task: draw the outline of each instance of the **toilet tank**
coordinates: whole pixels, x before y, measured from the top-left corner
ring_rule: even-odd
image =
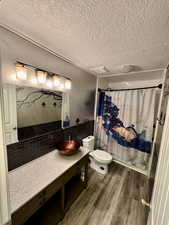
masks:
[[[95,140],[94,136],[89,136],[87,137],[82,140],[83,146],[84,147],[88,149],[89,151],[93,151],[94,149],[94,144]]]

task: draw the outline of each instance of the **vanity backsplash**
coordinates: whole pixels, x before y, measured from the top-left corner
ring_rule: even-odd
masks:
[[[83,138],[93,134],[94,125],[94,121],[87,121],[87,122],[62,130],[62,129],[50,132],[47,133],[40,136],[35,137],[24,140],[17,143],[13,144],[7,146],[8,166],[8,171],[12,170],[29,162],[35,159],[56,149],[56,143],[65,139],[67,139],[71,135],[72,139],[81,142]]]

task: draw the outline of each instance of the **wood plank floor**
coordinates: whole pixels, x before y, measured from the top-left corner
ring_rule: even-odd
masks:
[[[58,225],[146,225],[148,209],[141,205],[141,199],[143,198],[148,201],[148,183],[146,177],[138,173],[117,164],[113,164],[111,168],[111,172],[105,176],[99,175],[95,172],[90,170],[89,177],[89,183],[87,188],[85,189],[74,203],[66,214],[64,218]]]

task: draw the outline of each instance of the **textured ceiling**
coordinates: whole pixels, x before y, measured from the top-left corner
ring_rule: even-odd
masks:
[[[169,4],[168,0],[2,0],[0,3],[0,23],[4,24],[29,37],[61,55],[69,59],[75,64],[87,70],[91,67],[96,67],[102,65],[106,67],[111,72],[119,72],[119,66],[123,64],[129,64],[136,65],[136,69],[154,69],[164,67],[168,64],[169,60]]]

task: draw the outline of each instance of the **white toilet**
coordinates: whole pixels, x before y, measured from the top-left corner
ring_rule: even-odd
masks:
[[[105,175],[106,174],[108,173],[108,166],[112,161],[112,157],[109,153],[102,150],[94,150],[94,141],[95,141],[93,136],[89,136],[83,139],[83,147],[88,149],[90,151],[89,156],[90,154],[90,167],[97,171],[98,172]]]

